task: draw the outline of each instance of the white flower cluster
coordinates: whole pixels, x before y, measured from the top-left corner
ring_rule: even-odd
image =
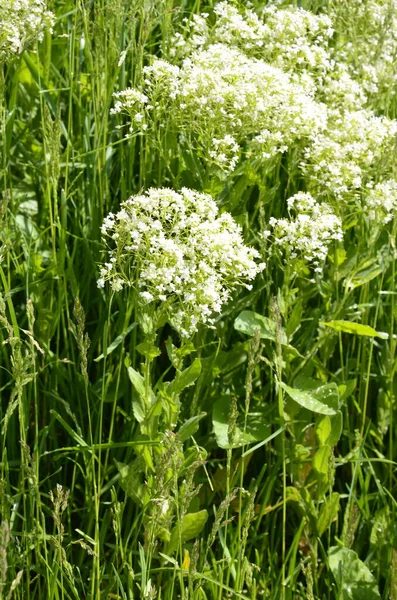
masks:
[[[184,33],[176,33],[172,42],[171,56],[187,56],[194,50],[218,43],[241,49],[247,55],[261,59],[294,74],[307,70],[319,74],[330,69],[330,58],[327,48],[329,39],[333,32],[331,19],[325,15],[316,15],[301,8],[289,7],[285,9],[279,9],[275,6],[265,7],[260,18],[252,9],[246,8],[242,11],[227,2],[223,1],[214,6],[215,24],[210,27],[207,14],[195,15],[192,20],[184,19]]]
[[[323,77],[317,88],[318,96],[331,107],[352,111],[361,110],[367,103],[367,96],[361,84],[352,77],[346,64],[340,62],[334,64],[332,70]]]
[[[184,135],[192,136],[207,161],[214,162],[227,171],[233,170],[236,164],[239,146],[245,145],[245,151],[261,155],[265,159],[279,152],[285,151],[294,140],[316,136],[326,125],[327,118],[325,105],[315,102],[302,86],[293,82],[287,73],[260,60],[248,57],[238,49],[221,44],[214,44],[203,50],[197,51],[184,60],[181,69],[162,60],[155,60],[152,66],[145,68],[145,82],[142,90],[128,90],[118,94],[114,112],[126,112],[137,129],[141,126],[136,121],[136,112],[141,113],[142,101],[134,98],[144,99],[146,113],[145,124],[150,114],[157,123],[169,119]]]
[[[183,20],[183,33],[179,32],[175,32],[171,39],[169,55],[174,58],[183,58],[190,54],[195,50],[201,48],[207,44],[210,36],[208,23],[207,21],[208,13],[201,13],[201,15],[193,14],[189,20],[186,16]]]
[[[42,39],[44,28],[51,28],[54,22],[54,16],[51,11],[46,10],[46,0],[1,0],[0,5],[0,61],[6,60],[14,54],[21,53],[24,47],[34,39]]]
[[[288,260],[302,259],[311,264],[316,272],[322,273],[322,266],[327,256],[329,247],[333,240],[343,241],[342,225],[340,220],[333,212],[329,205],[325,203],[318,203],[309,193],[299,192],[287,200],[288,210],[296,214],[295,218],[289,219],[279,219],[271,218],[269,222],[272,231],[265,231],[265,237],[271,235],[274,243],[286,252]]]
[[[214,150],[209,150],[209,155],[213,160],[222,170],[233,171],[238,163],[240,147],[231,135],[226,135],[221,139],[214,138],[212,139]]]
[[[378,173],[390,166],[394,156],[394,148],[396,143],[397,121],[375,116],[371,110],[361,110],[359,111],[335,111],[329,121],[327,130],[317,136],[312,143],[305,149],[305,158],[307,162],[302,165],[305,174],[309,176],[311,188],[315,190],[317,194],[334,195],[340,198],[345,194],[357,192],[374,171]]]
[[[242,15],[237,8],[225,2],[221,2],[215,6],[214,11],[218,18],[211,34],[211,40],[242,48],[246,54],[256,56],[284,70],[298,72],[304,69],[320,73],[330,69],[330,57],[327,49],[329,38],[333,35],[332,20],[326,15],[316,15],[302,8],[290,7],[281,10],[275,6],[266,7],[263,11],[261,19],[256,13],[249,9],[245,9]]]
[[[122,203],[120,211],[116,214],[109,213],[102,226],[102,235],[110,240],[109,259],[101,268],[98,286],[103,287],[108,280],[113,290],[118,292],[125,286],[137,287],[142,304],[162,303],[170,318],[170,323],[186,338],[196,331],[200,323],[213,324],[215,314],[220,313],[222,305],[227,301],[232,290],[238,285],[253,279],[266,265],[254,262],[260,257],[256,250],[244,245],[241,230],[229,213],[218,214],[218,209],[211,196],[185,188],[178,192],[164,188],[148,190],[144,195],[134,196]]]
[[[377,184],[371,189],[368,192],[364,199],[364,207],[370,219],[386,224],[392,220],[397,213],[397,182],[394,180],[388,180]]]
[[[334,54],[335,61],[347,63],[353,77],[359,80],[367,93],[378,95],[383,92],[387,95],[395,95],[395,86],[397,82],[396,62],[397,58],[397,0],[391,0],[343,0],[334,0],[328,12],[335,24],[340,24],[341,33],[340,42]]]

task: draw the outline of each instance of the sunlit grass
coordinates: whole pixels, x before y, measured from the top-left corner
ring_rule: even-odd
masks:
[[[53,31],[0,59],[1,201],[0,255],[1,425],[0,499],[0,599],[136,598],[191,599],[397,599],[395,510],[396,278],[395,125],[394,119],[393,62],[382,72],[382,52],[389,52],[389,31],[396,27],[397,6],[392,1],[383,24],[376,20],[375,8],[384,2],[351,2],[284,2],[280,9],[299,5],[315,14],[331,14],[335,31],[317,42],[351,67],[349,84],[335,66],[320,86],[319,66],[302,68],[285,46],[250,49],[235,31],[222,58],[225,64],[234,56],[245,69],[232,71],[231,80],[240,82],[226,97],[237,103],[248,80],[257,87],[244,108],[234,106],[243,125],[230,124],[220,111],[213,119],[195,104],[199,93],[186,96],[187,109],[166,93],[163,79],[155,90],[156,112],[147,111],[147,131],[137,122],[127,138],[136,110],[114,112],[115,94],[131,86],[150,95],[144,67],[153,64],[154,55],[181,67],[184,47],[175,50],[176,31],[191,44],[193,16],[209,12],[208,45],[221,41],[212,3],[165,0],[96,0],[90,3],[55,0],[49,7],[56,16]],[[240,226],[246,244],[257,249],[267,265],[247,289],[244,277],[210,328],[201,325],[181,337],[170,313],[143,308],[135,285],[118,290],[96,284],[109,254],[100,231],[106,214],[119,212],[121,203],[153,187],[188,188],[213,195],[221,214],[227,211]],[[266,118],[256,119],[252,108],[266,88],[261,78],[268,68],[249,66],[262,58],[278,69],[272,107]],[[313,237],[299,225],[290,197],[308,191],[323,207],[309,211]],[[284,111],[284,130],[271,150],[253,139],[266,127],[275,127]],[[288,119],[298,103],[291,89],[312,108],[293,133]],[[379,79],[377,92],[367,63],[368,42],[378,40],[370,65],[376,66]],[[340,186],[334,168],[360,164],[360,184],[347,170]],[[321,247],[312,240],[328,231],[320,219],[331,219],[334,233]],[[209,99],[223,75],[205,79]],[[317,90],[313,95],[302,71],[313,75]],[[324,111],[333,109],[325,130],[319,120]],[[268,2],[257,0],[251,6],[261,15]]]

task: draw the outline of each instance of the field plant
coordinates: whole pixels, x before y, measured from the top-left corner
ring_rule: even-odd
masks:
[[[395,417],[397,386],[397,166],[397,0],[0,0],[0,600],[257,600],[397,600],[397,421]]]

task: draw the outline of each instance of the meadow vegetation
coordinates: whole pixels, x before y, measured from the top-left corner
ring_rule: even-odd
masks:
[[[396,243],[397,223],[397,0],[254,0],[250,2],[194,0],[0,0],[0,442],[0,600],[174,600],[270,599],[275,600],[397,600],[396,357],[397,331]]]

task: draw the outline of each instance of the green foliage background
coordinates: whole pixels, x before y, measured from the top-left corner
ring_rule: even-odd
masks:
[[[56,16],[53,36],[48,31],[42,44],[31,46],[0,70],[2,114],[1,183],[0,354],[1,423],[0,504],[2,523],[0,542],[0,598],[155,598],[290,598],[353,599],[397,598],[395,435],[396,353],[395,223],[371,245],[367,225],[355,214],[345,234],[345,257],[335,251],[324,278],[309,286],[306,275],[296,279],[291,288],[281,265],[272,264],[256,281],[252,291],[242,290],[226,308],[215,330],[202,330],[195,336],[193,351],[171,361],[180,340],[167,324],[155,340],[160,353],[152,365],[152,381],[169,380],[199,359],[201,369],[180,389],[181,415],[174,434],[165,437],[163,454],[152,448],[161,441],[143,437],[136,418],[136,386],[127,367],[139,371],[143,358],[136,346],[144,340],[127,293],[114,294],[97,288],[98,264],[105,258],[99,230],[105,215],[128,197],[152,186],[189,187],[210,193],[243,225],[246,242],[257,246],[259,228],[271,216],[286,215],[285,200],[301,188],[302,180],[293,151],[281,159],[270,173],[246,171],[226,181],[207,168],[194,151],[182,156],[174,134],[165,130],[155,149],[143,135],[124,140],[111,113],[113,92],[142,82],[142,69],[152,54],[168,57],[172,32],[183,17],[211,8],[211,3],[167,0],[56,0],[51,7]],[[376,100],[379,114],[395,115],[395,99],[382,95]],[[337,40],[366,34],[347,21],[335,35]],[[172,504],[174,517],[162,520],[162,509],[153,510],[159,498]],[[327,1],[300,3],[314,12],[328,6]],[[351,284],[347,292],[343,283],[347,276]]]

